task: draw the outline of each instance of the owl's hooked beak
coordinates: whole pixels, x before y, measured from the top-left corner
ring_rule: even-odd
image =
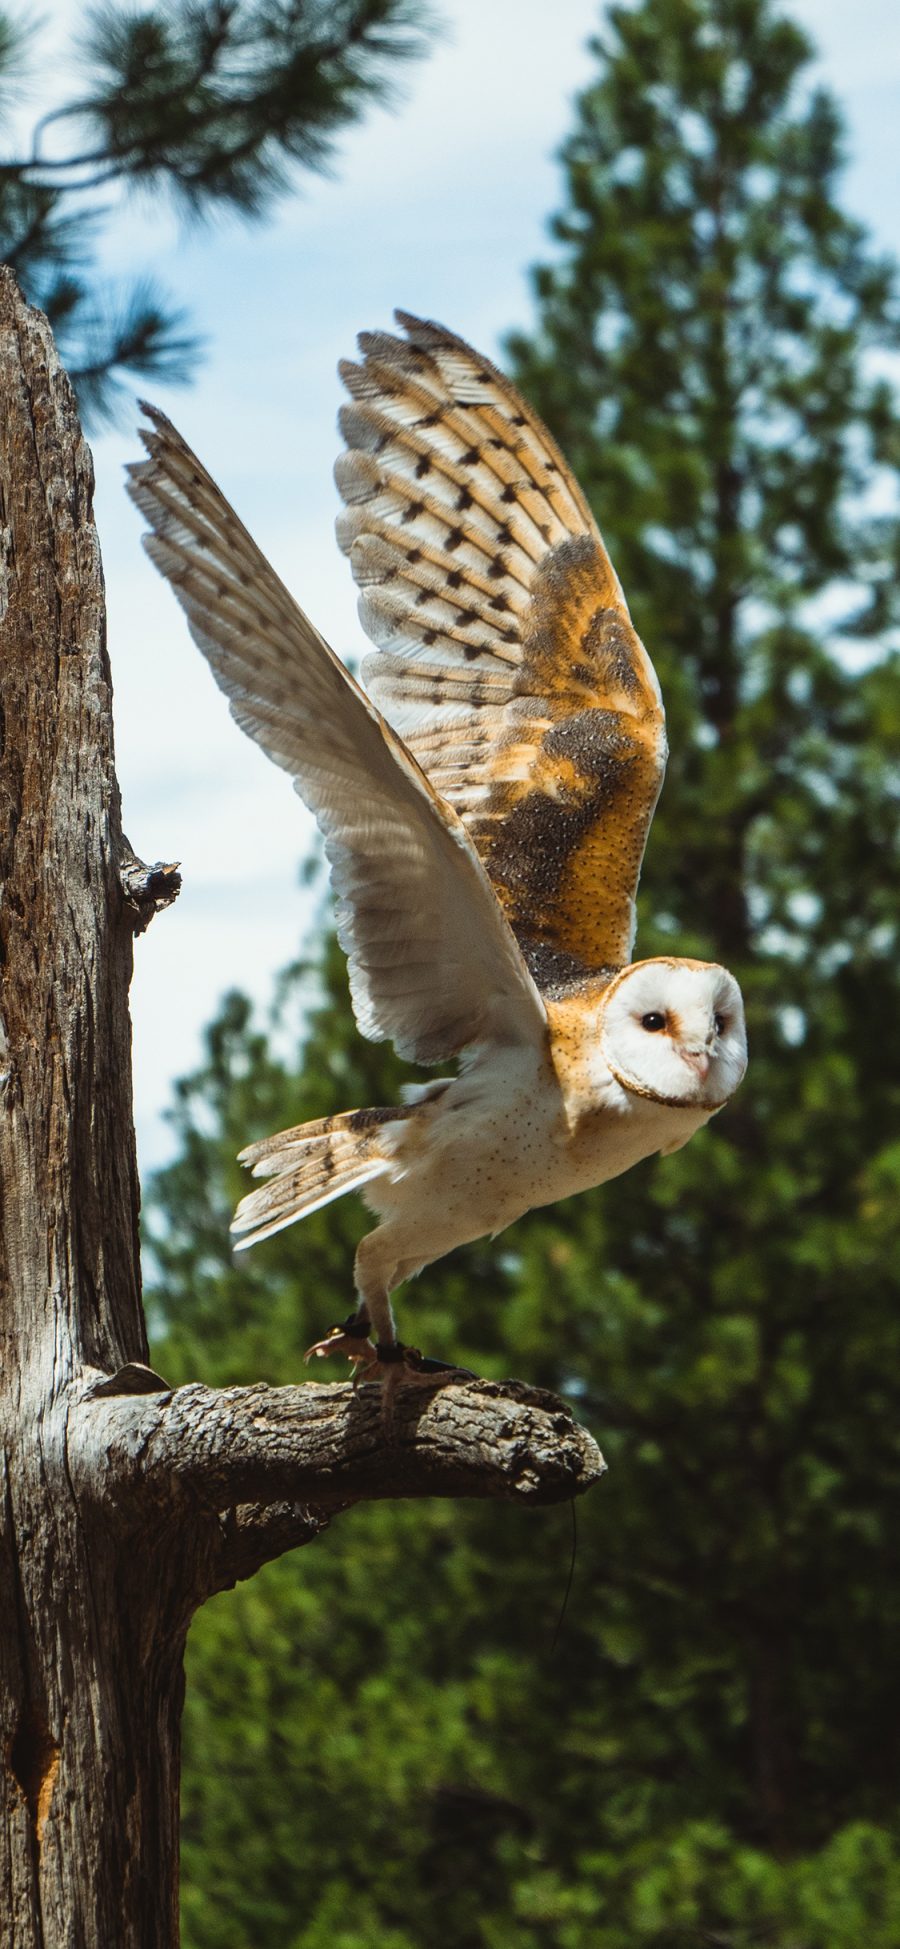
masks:
[[[687,1065],[697,1074],[701,1081],[705,1081],[708,1075],[711,1063],[711,1054],[707,1048],[680,1048],[679,1054]]]

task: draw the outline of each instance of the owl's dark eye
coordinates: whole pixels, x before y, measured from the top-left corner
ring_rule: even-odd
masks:
[[[716,1034],[720,1036],[724,1034],[727,1026],[727,1018],[720,1013],[714,1014],[714,1026]]]
[[[649,1012],[642,1017],[641,1024],[644,1029],[652,1033],[661,1031],[666,1028],[667,1018],[665,1014],[660,1012]]]

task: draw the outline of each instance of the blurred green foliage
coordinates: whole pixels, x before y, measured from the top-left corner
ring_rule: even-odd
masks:
[[[36,123],[29,143],[0,159],[0,261],[12,265],[29,300],[47,312],[83,411],[93,426],[116,416],[123,375],[183,380],[195,365],[201,347],[186,318],[146,276],[119,291],[100,279],[95,255],[101,231],[122,192],[167,197],[183,216],[196,219],[227,211],[259,221],[302,170],[328,169],[339,134],[374,101],[391,99],[398,65],[425,51],[434,27],[424,0],[173,0],[136,6],[124,0],[100,0],[74,14],[70,59],[73,93]],[[37,20],[21,21],[0,10],[0,125],[11,120],[25,82],[34,82]]]
[[[748,1004],[752,1065],[738,1100],[684,1151],[451,1257],[400,1298],[402,1331],[432,1353],[566,1392],[603,1443],[611,1473],[580,1509],[575,1591],[557,1650],[550,1648],[568,1567],[569,1513],[421,1504],[355,1510],[317,1543],[205,1608],[190,1639],[184,1791],[185,1942],[195,1949],[545,1949],[893,1949],[900,1937],[898,1786],[900,1090],[896,874],[900,691],[895,654],[899,421],[885,373],[899,337],[893,273],[835,201],[842,133],[833,102],[806,84],[807,41],[767,0],[648,0],[611,9],[565,155],[568,189],[552,264],[537,273],[538,329],[510,346],[514,367],[586,483],[667,696],[673,757],[642,880],[639,951],[722,956],[740,977]],[[338,950],[326,940],[320,961],[286,978],[272,1036],[231,996],[209,1033],[206,1063],[177,1095],[178,1155],[148,1195],[156,1358],[174,1380],[297,1379],[304,1345],[346,1310],[360,1209],[334,1204],[234,1266],[226,1240],[241,1144],[284,1123],[396,1095],[400,1066],[353,1030]]]

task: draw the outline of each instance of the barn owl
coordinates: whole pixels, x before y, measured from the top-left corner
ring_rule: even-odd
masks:
[[[397,1286],[461,1243],[501,1232],[524,1213],[616,1177],[647,1157],[675,1152],[731,1098],[747,1067],[744,1015],[739,985],[723,966],[672,956],[632,962],[636,884],[667,755],[660,688],[585,498],[542,422],[499,370],[448,330],[398,312],[400,335],[362,333],[359,362],[340,366],[351,401],[342,408],[338,536],[360,590],[360,620],[377,649],[363,664],[363,690],[289,594],[207,473],[163,414],[147,406],[146,459],[130,469],[130,491],[150,526],[144,545],[173,587],[239,726],[289,773],[323,832],[359,1029],[425,1066],[459,1057],[458,1075],[409,1089],[402,1104],[340,1113],[254,1142],[240,1155],[262,1183],[241,1201],[232,1225],[240,1247],[254,1244],[349,1191],[360,1191],[379,1220],[356,1254],[357,1309],[309,1352],[346,1354],[367,1378],[423,1361],[398,1343],[390,1297]]]

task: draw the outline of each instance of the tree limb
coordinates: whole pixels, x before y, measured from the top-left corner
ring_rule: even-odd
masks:
[[[518,1383],[468,1380],[402,1387],[388,1412],[381,1387],[313,1384],[271,1388],[263,1384],[217,1390],[194,1383],[166,1393],[103,1395],[88,1387],[69,1412],[68,1464],[80,1492],[101,1501],[128,1524],[155,1511],[157,1522],[185,1526],[187,1508],[215,1516],[222,1532],[220,1561],[212,1570],[218,1588],[317,1533],[325,1517],[359,1501],[430,1496],[492,1498],[544,1507],[583,1493],[606,1468],[592,1437],[576,1424],[568,1407],[551,1394]]]
[[[139,859],[123,834],[120,853],[120,879],[136,936],[143,933],[153,917],[176,899],[181,889],[180,862],[169,863],[158,861],[150,865]]]
[[[225,1513],[220,1519],[220,1535],[210,1568],[209,1594],[231,1588],[235,1583],[252,1577],[264,1564],[289,1551],[315,1540],[329,1525],[332,1514],[299,1502],[279,1502],[270,1505],[256,1504],[241,1504]]]

